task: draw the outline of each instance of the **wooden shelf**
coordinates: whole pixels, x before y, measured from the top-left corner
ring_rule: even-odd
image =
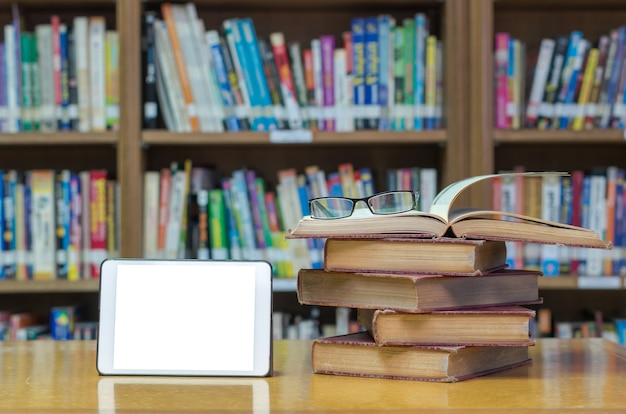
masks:
[[[51,293],[60,292],[64,293],[77,292],[99,292],[99,279],[91,280],[75,280],[77,281],[63,280],[35,281],[34,280],[22,281],[4,280],[0,281],[0,294],[29,293]]]
[[[574,131],[568,130],[549,130],[527,129],[519,130],[494,130],[493,135],[495,144],[530,144],[534,145],[549,144],[591,144],[622,144],[626,145],[625,132],[617,129]]]
[[[119,137],[118,132],[87,133],[71,132],[56,132],[50,133],[30,132],[19,132],[21,133],[11,134],[6,133],[0,134],[0,146],[5,145],[22,145],[26,146],[55,145],[117,145]]]
[[[603,289],[616,290],[621,290],[625,288],[626,284],[624,278],[616,276],[602,276],[598,277],[584,276],[566,276],[552,277],[547,277],[545,276],[539,279],[539,289],[557,290],[566,289],[589,290]]]
[[[276,143],[272,138],[271,133],[255,132],[209,133],[176,133],[163,130],[144,130],[142,134],[144,144],[151,145],[247,145],[251,144],[262,145],[269,144],[280,145],[284,143],[308,145],[359,144],[438,144],[445,145],[447,136],[445,130],[422,131],[418,132],[412,131],[394,131],[384,132],[376,131],[338,132],[322,132],[294,131],[295,135],[305,134],[310,135],[310,140],[307,141],[298,136],[291,142]],[[290,131],[278,131],[283,135]]]

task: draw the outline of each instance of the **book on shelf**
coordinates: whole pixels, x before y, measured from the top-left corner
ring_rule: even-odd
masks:
[[[403,273],[409,272],[416,273],[432,273],[456,275],[478,275],[505,267],[506,251],[505,243],[501,241],[473,240],[454,238],[421,239],[417,238],[388,238],[384,239],[370,238],[351,239],[347,238],[329,238],[324,244],[324,266],[325,270],[342,271]]]
[[[297,296],[300,304],[324,306],[338,306],[369,309],[393,309],[399,311],[416,313],[440,309],[453,309],[511,304],[525,304],[541,302],[538,293],[538,278],[542,275],[538,272],[519,270],[503,270],[480,276],[469,277],[465,276],[445,276],[437,274],[418,274],[368,273],[327,271],[320,269],[300,269],[298,273],[297,286]]]
[[[611,244],[604,241],[600,233],[589,229],[509,212],[481,209],[472,209],[454,208],[454,202],[462,192],[475,184],[498,177],[515,176],[520,174],[524,177],[562,176],[566,174],[555,172],[526,172],[520,173],[495,174],[471,177],[451,184],[437,194],[428,212],[414,211],[384,215],[371,214],[368,209],[356,209],[352,216],[333,220],[316,219],[305,215],[287,234],[287,238],[299,238],[322,237],[329,238],[354,237],[416,237],[429,238],[446,236],[463,238],[542,243],[601,248],[610,248]]]
[[[438,310],[421,313],[412,313],[402,312],[386,309],[358,309],[358,323],[367,330],[378,346],[401,345],[442,345],[465,346],[529,346],[535,343],[530,337],[530,321],[535,317],[535,311],[518,305],[448,310]]]
[[[494,346],[490,347],[474,346],[463,347],[447,346],[378,346],[367,332],[322,338],[313,341],[312,354],[312,368],[315,373],[364,377],[430,381],[439,382],[456,382],[496,372],[530,363],[527,346]]]

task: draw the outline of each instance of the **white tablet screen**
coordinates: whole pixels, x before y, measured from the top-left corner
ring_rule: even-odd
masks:
[[[200,264],[187,261],[134,261],[116,260],[114,283],[105,278],[101,283],[101,329],[99,341],[99,363],[104,373],[174,375],[178,374],[219,375],[243,375],[258,372],[259,347],[270,350],[266,343],[271,342],[271,279],[268,287],[259,288],[264,283],[258,277],[259,263],[240,263],[216,262]],[[270,297],[266,307],[258,308],[263,300],[259,293]],[[262,331],[266,331],[267,342],[263,338]],[[259,320],[260,315],[264,315],[265,322]],[[261,354],[270,355],[265,350]]]

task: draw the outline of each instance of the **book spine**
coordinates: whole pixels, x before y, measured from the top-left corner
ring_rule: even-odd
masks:
[[[571,66],[571,71],[568,84],[563,101],[564,106],[563,111],[559,118],[559,129],[567,129],[570,123],[570,120],[572,116],[572,105],[574,101],[579,74],[581,70],[589,43],[589,42],[581,38],[576,45],[576,49]]]
[[[310,112],[311,114],[311,118],[314,119],[318,131],[324,131],[325,127],[322,110],[324,105],[323,86],[322,64],[321,39],[312,39],[311,45],[313,65],[314,83],[315,87],[314,91],[315,103]]]
[[[323,107],[324,130],[327,131],[335,131],[336,127],[334,91],[334,61],[335,39],[333,35],[325,35],[320,37],[321,47],[323,86]]]
[[[606,237],[606,198],[607,178],[605,170],[595,170],[591,172],[589,187],[589,215],[588,228],[599,233],[603,238]],[[603,251],[595,249],[586,249],[586,270],[585,274],[589,276],[603,276]]]
[[[594,72],[592,85],[589,97],[589,101],[586,106],[585,111],[584,129],[591,129],[595,127],[595,119],[597,115],[600,102],[600,93],[605,69],[607,64],[607,60],[610,42],[609,36],[601,36],[598,43],[598,48],[599,52],[598,61]]]
[[[415,111],[414,105],[415,71],[415,19],[408,18],[403,20],[404,32],[404,49],[403,53],[405,73],[404,92],[404,105],[405,127],[406,130],[413,130],[414,125]]]
[[[20,67],[21,73],[21,110],[22,130],[28,132],[34,130],[33,113],[33,91],[32,80],[33,62],[32,60],[33,56],[32,47],[34,46],[32,42],[32,33],[22,32],[20,37],[21,63]]]
[[[243,259],[257,259],[261,258],[261,249],[265,246],[259,246],[256,238],[255,225],[252,211],[253,207],[250,200],[246,178],[246,170],[237,170],[232,173],[231,184],[232,204],[234,213],[238,224],[239,232],[241,239]]]
[[[380,109],[379,94],[380,72],[379,30],[377,17],[369,17],[365,19],[365,95],[366,114],[365,129],[379,130]]]
[[[622,26],[619,30],[616,42],[615,56],[613,61],[613,65],[609,68],[611,73],[608,82],[605,104],[603,105],[599,125],[600,128],[607,128],[610,124],[610,120],[613,109],[613,105],[615,102],[615,97],[617,94],[617,87],[623,62],[624,50],[626,39],[626,26]]]
[[[346,51],[342,48],[335,48],[333,56],[333,61],[334,67],[333,71],[334,75],[334,96],[336,120],[335,125],[335,130],[341,132],[347,132],[352,130],[353,124],[353,120],[348,115],[350,107],[350,99],[348,95],[348,84],[346,64]]]
[[[393,33],[393,77],[394,81],[393,96],[392,122],[391,129],[397,131],[404,130],[404,116],[402,116],[402,111],[404,99],[404,85],[405,81],[404,60],[403,56],[404,52],[404,28],[402,25],[394,28]]]
[[[198,114],[197,104],[194,100],[191,81],[187,72],[187,68],[182,48],[181,41],[178,36],[177,32],[176,23],[173,15],[172,4],[164,2],[161,6],[161,10],[168,32],[178,76],[183,94],[185,105],[185,112],[192,132],[200,132],[200,122]]]
[[[236,112],[243,130],[248,130],[252,129],[251,111],[251,107],[248,89],[250,87],[246,83],[236,50],[233,29],[232,30],[233,22],[228,20],[223,23],[224,33],[224,37],[220,37],[220,43],[224,56],[224,60],[229,76],[229,82],[234,95],[237,106]]]
[[[171,172],[169,168],[164,168],[160,170],[160,180],[158,224],[157,252],[158,258],[165,258],[167,230],[169,219],[169,202],[171,190]]]
[[[105,82],[106,87],[105,92],[105,100],[106,104],[105,111],[106,130],[115,131],[119,130],[120,115],[119,106],[120,102],[119,79],[119,37],[117,31],[107,30],[105,33]]]
[[[365,104],[365,81],[366,63],[365,40],[365,19],[361,18],[353,18],[351,21],[351,28],[353,48],[353,60],[354,64],[353,73],[353,102],[355,126],[355,130],[362,130],[366,129],[364,108]]]
[[[229,258],[235,260],[239,260],[243,258],[241,240],[233,205],[233,199],[230,179],[227,178],[222,181],[221,185],[223,193],[226,221],[228,232],[228,236]]]
[[[264,75],[262,62],[259,51],[257,38],[254,26],[252,20],[248,18],[244,18],[239,21],[242,38],[246,52],[248,56],[249,68],[252,72],[250,76],[253,81],[254,87],[258,94],[258,101],[262,111],[261,116],[264,130],[273,130],[277,129],[277,122],[271,111],[272,104],[266,79]]]
[[[495,124],[496,128],[503,129],[509,128],[509,121],[506,115],[506,109],[508,98],[507,76],[508,66],[508,54],[509,34],[504,32],[495,33],[495,75],[496,81],[495,91],[496,95],[495,114]]]
[[[19,75],[19,64],[16,59],[17,55],[17,49],[18,45],[15,36],[15,27],[11,24],[4,25],[5,54],[6,74],[6,87],[7,117],[6,132],[13,133],[19,132],[21,128],[20,123],[20,110],[19,99],[20,99],[18,79]]]
[[[256,185],[256,173],[252,170],[245,170],[245,177],[247,191],[254,231],[254,238],[256,243],[256,247],[265,255],[268,243],[265,237],[265,232],[263,226],[263,222],[261,206],[264,200],[259,200]]]
[[[104,132],[106,129],[106,88],[105,65],[105,37],[106,27],[104,17],[96,16],[89,17],[88,27],[89,31],[89,76],[91,100],[91,128],[93,132]]]
[[[220,89],[222,101],[226,114],[226,128],[230,131],[239,131],[240,129],[239,121],[235,112],[235,99],[231,90],[231,84],[229,83],[228,74],[220,43],[219,33],[216,30],[206,31],[206,42],[211,52],[212,61],[214,66],[217,79]]]
[[[259,49],[263,62],[263,66],[270,94],[273,106],[272,107],[272,112],[277,121],[279,131],[280,130],[290,130],[280,82],[280,77],[279,72],[272,48],[265,39],[259,39],[258,44]]]
[[[305,79],[307,99],[305,108],[303,108],[303,118],[308,124],[309,128],[313,131],[317,130],[317,119],[312,116],[316,107],[315,90],[315,81],[313,57],[312,49],[307,49],[303,50],[303,60]]]
[[[27,263],[26,259],[27,253],[27,227],[25,223],[26,213],[25,200],[25,185],[20,176],[18,179],[15,188],[15,256],[16,269],[15,274],[16,280],[28,280],[29,278]]]
[[[147,258],[158,258],[158,240],[159,218],[159,198],[160,176],[159,171],[144,171],[143,188],[144,193],[143,210],[143,255]]]
[[[616,215],[616,204],[618,180],[618,166],[608,166],[606,169],[606,190],[605,201],[606,205],[605,212],[605,225],[604,240],[611,243],[614,247],[615,252],[619,252],[619,248],[615,248],[616,240],[616,229],[615,225]],[[614,266],[614,256],[619,254],[612,251],[603,252],[602,275],[607,276],[614,275],[613,270]]]
[[[143,13],[142,28],[142,37],[143,41],[142,45],[143,63],[143,125],[144,129],[156,129],[159,109],[158,107],[156,87],[156,67],[155,42],[154,23],[157,18],[156,12],[152,11],[147,11]]]
[[[4,42],[0,42],[0,132],[7,132],[7,121],[8,111],[6,99],[7,95],[6,68],[6,48]]]
[[[580,92],[575,116],[572,125],[572,130],[582,130],[584,127],[586,116],[585,117],[590,98],[591,90],[593,85],[594,77],[598,61],[599,53],[598,49],[592,48],[589,52],[586,63]]]
[[[107,172],[104,170],[90,170],[89,188],[90,196],[90,239],[91,257],[89,278],[100,278],[100,266],[102,262],[107,256],[107,224],[106,211],[107,207],[106,200],[106,190]]]
[[[298,110],[299,114],[295,114],[294,117],[298,116],[301,121],[302,128],[310,128],[309,124],[305,121],[307,113],[306,112],[307,94],[306,89],[304,69],[301,47],[299,42],[291,42],[287,45],[293,76],[293,81],[295,89],[295,93],[299,107]]]
[[[89,79],[90,74],[89,63],[89,21],[87,16],[76,16],[73,21],[73,27],[75,40],[76,70],[76,80],[78,96],[77,98],[78,104],[78,130],[81,132],[87,132],[91,131],[91,85]]]
[[[69,118],[70,128],[73,131],[77,131],[79,126],[78,97],[77,80],[76,46],[76,34],[74,28],[68,28],[67,35],[67,106],[67,117]]]
[[[433,34],[427,37],[426,45],[425,86],[424,124],[424,128],[427,130],[431,130],[435,129],[436,123],[436,79],[437,39]]]
[[[223,260],[228,259],[229,255],[228,250],[228,231],[223,190],[219,188],[208,190],[208,211],[209,241],[211,258],[217,260]]]
[[[392,81],[393,67],[391,63],[393,50],[392,48],[393,28],[395,25],[395,20],[389,15],[383,14],[378,17],[379,32],[378,47],[380,58],[379,102],[381,112],[379,120],[379,130],[384,131],[390,130],[390,120]]]
[[[55,217],[56,229],[56,277],[59,279],[68,279],[69,273],[69,262],[70,228],[71,224],[70,217],[71,198],[70,189],[70,170],[62,170],[56,174],[55,181],[56,219]]]
[[[197,233],[194,238],[197,238],[197,247],[195,250],[195,256],[189,256],[202,260],[207,260],[211,258],[209,238],[209,190],[205,189],[200,189],[195,194],[197,210]]]
[[[428,33],[426,17],[422,12],[415,15],[415,37],[414,90],[415,115],[413,129],[418,131],[424,129],[425,107],[426,73],[427,41]]]
[[[2,274],[4,279],[16,279],[17,266],[16,257],[16,245],[15,241],[16,229],[16,211],[15,207],[16,193],[16,188],[18,179],[16,170],[9,170],[4,173],[0,182],[3,187],[3,193],[1,199],[3,204],[2,215],[0,219],[3,223],[2,234],[3,235],[1,243],[2,259],[0,265],[3,269]]]
[[[82,191],[81,184],[79,176],[75,173],[71,173],[69,186],[70,192],[70,229],[68,253],[68,280],[78,280],[82,278],[81,260],[82,246],[82,228],[83,224],[82,205]]]
[[[69,89],[69,56],[68,33],[68,29],[66,24],[59,24],[59,47],[60,69],[60,110],[59,130],[71,130],[72,126],[70,121],[69,106],[70,102]]]
[[[354,92],[353,80],[354,76],[354,48],[352,35],[351,31],[347,30],[342,33],[343,46],[345,57],[345,87],[344,98],[346,101],[346,108],[344,116],[344,130],[350,132],[354,131],[355,124],[354,117],[354,110],[353,106],[354,98],[353,94]]]
[[[186,178],[185,171],[173,162],[171,169],[171,179],[170,192],[168,202],[168,218],[166,230],[165,249],[165,258],[170,259],[174,259],[179,258],[180,242],[183,223],[183,216],[185,212],[185,198]]]
[[[31,174],[32,196],[32,222],[31,226],[33,239],[32,247],[33,255],[33,278],[36,280],[47,280],[55,278],[56,265],[55,258],[55,211],[54,188],[54,172],[51,170],[33,170]]]
[[[530,128],[536,127],[539,115],[540,107],[549,73],[551,63],[556,43],[554,39],[544,38],[541,42],[538,57],[527,106],[525,125]]]
[[[270,42],[272,49],[276,67],[279,75],[281,96],[286,110],[290,129],[301,129],[303,125],[300,112],[300,107],[293,78],[283,34],[279,32],[275,32],[270,35]]]

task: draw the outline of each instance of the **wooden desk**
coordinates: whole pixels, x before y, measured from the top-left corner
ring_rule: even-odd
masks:
[[[143,412],[210,412],[222,411],[257,413],[280,412],[335,412],[368,411],[415,412],[415,408],[438,412],[448,409],[478,413],[493,412],[521,413],[552,409],[560,413],[569,411],[626,412],[626,349],[598,339],[570,340],[544,339],[531,349],[533,364],[496,374],[451,384],[341,377],[310,374],[310,343],[302,341],[279,341],[275,343],[275,377],[263,379],[186,378],[142,377],[100,377],[95,369],[96,343],[81,341],[59,342],[47,341],[19,342],[0,342],[0,412],[25,412],[48,413],[55,412],[102,413]]]

